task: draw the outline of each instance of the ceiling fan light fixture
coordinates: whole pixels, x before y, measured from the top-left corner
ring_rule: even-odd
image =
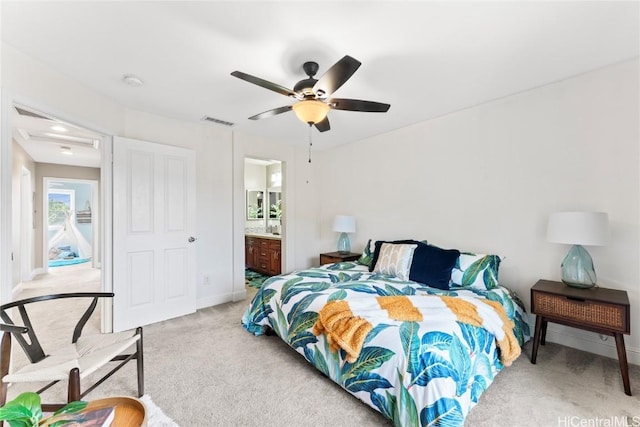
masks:
[[[303,100],[293,105],[292,108],[299,119],[305,123],[312,124],[318,123],[325,119],[330,108],[330,106],[323,102],[316,100]]]

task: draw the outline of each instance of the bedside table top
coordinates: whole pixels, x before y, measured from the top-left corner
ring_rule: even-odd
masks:
[[[586,289],[571,287],[561,282],[545,280],[540,280],[531,288],[531,292],[535,291],[570,297],[590,300],[629,306],[630,305],[628,295],[626,291],[598,287],[598,286]]]
[[[355,256],[360,257],[361,253],[356,253],[350,252],[345,254],[337,252],[322,253],[319,255],[329,256],[327,257],[344,258],[353,257]]]

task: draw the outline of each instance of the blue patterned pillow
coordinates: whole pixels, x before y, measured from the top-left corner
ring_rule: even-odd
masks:
[[[477,254],[466,252],[461,252],[451,273],[451,287],[468,287],[480,290],[490,290],[498,287],[498,271],[501,259],[498,255]]]

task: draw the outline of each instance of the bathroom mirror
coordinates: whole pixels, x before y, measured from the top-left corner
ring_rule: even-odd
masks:
[[[246,200],[246,204],[247,220],[256,220],[264,218],[264,192],[257,190],[247,190]]]
[[[281,191],[276,191],[271,190],[268,192],[269,210],[269,219],[277,219],[281,218],[282,207],[281,204]]]

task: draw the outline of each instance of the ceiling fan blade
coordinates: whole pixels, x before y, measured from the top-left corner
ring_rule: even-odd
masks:
[[[296,98],[297,94],[291,90],[287,88],[271,82],[265,80],[239,71],[235,71],[231,73],[231,75],[238,78],[265,88],[281,94],[287,96]]]
[[[319,122],[314,124],[318,131],[323,132],[330,130],[330,125],[328,117],[326,117],[321,121]]]
[[[288,105],[289,106],[285,106],[269,110],[258,114],[248,118],[251,120],[257,120],[267,118],[292,110],[292,106]]]
[[[314,92],[320,97],[329,96],[344,84],[353,74],[357,70],[362,63],[357,60],[347,55],[346,55],[329,69],[324,74],[315,84],[313,88]]]
[[[390,104],[382,103],[371,101],[358,100],[352,99],[332,98],[327,101],[327,105],[328,103],[332,109],[341,110],[353,111],[368,112],[386,112],[390,109]]]

